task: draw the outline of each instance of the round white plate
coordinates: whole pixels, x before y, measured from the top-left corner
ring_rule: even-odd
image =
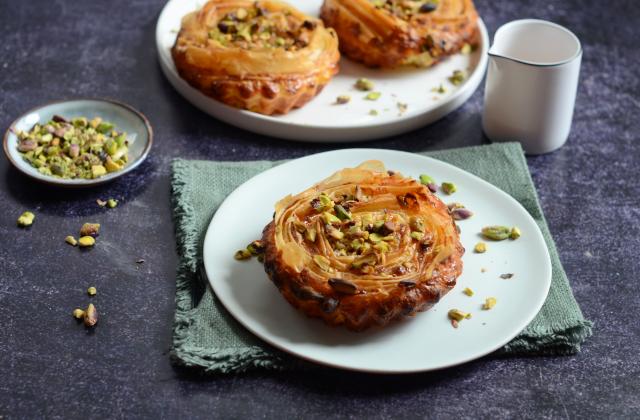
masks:
[[[236,189],[222,204],[211,221],[204,242],[204,263],[207,275],[214,291],[227,310],[246,328],[265,341],[285,351],[308,360],[340,368],[379,373],[400,373],[424,371],[452,366],[481,357],[497,349],[512,339],[534,318],[546,298],[551,280],[550,257],[543,238],[535,222],[523,207],[510,196],[488,183],[460,169],[437,160],[405,152],[370,149],[348,149],[313,155],[291,161],[257,175]],[[233,254],[253,240],[260,238],[263,227],[271,220],[275,202],[287,194],[300,192],[342,168],[355,166],[368,159],[381,159],[389,168],[414,177],[426,172],[439,182],[450,181],[457,184],[459,190],[454,195],[442,197],[445,202],[459,201],[476,213],[473,218],[460,222],[462,242],[467,251],[463,258],[464,270],[456,286],[433,308],[412,318],[388,326],[359,333],[327,326],[319,320],[308,318],[288,304],[265,274],[262,265],[254,259],[240,262],[233,259]],[[516,241],[490,242],[486,254],[474,254],[473,247],[481,239],[478,233],[483,226],[495,224],[516,225],[522,230],[522,237]],[[472,319],[462,321],[456,330],[447,319],[447,311],[453,307],[473,313]],[[490,311],[481,310],[484,299],[491,296],[497,298],[497,305]],[[472,298],[461,292],[466,286],[476,292]],[[513,278],[507,280],[499,278],[502,273],[514,273]]]
[[[170,0],[163,9],[156,26],[156,44],[162,70],[175,89],[194,105],[210,115],[235,126],[258,133],[293,140],[315,142],[339,142],[372,140],[402,133],[430,124],[458,108],[472,95],[482,80],[487,64],[488,35],[484,24],[480,19],[479,24],[481,36],[480,46],[470,55],[457,54],[429,69],[377,70],[368,68],[343,57],[340,62],[340,72],[316,98],[302,108],[281,116],[267,116],[230,107],[204,95],[180,78],[175,68],[170,51],[175,42],[182,16],[204,5],[205,0]],[[363,76],[373,81],[382,95],[377,101],[364,100],[365,93],[354,90],[353,83]],[[311,16],[317,16],[323,0],[288,0],[289,3]],[[469,78],[459,86],[452,85],[447,79],[455,70],[468,70]],[[350,103],[343,105],[334,105],[336,97],[348,93],[352,98]],[[431,90],[441,84],[448,90],[445,94],[436,94]],[[400,113],[398,103],[408,104],[406,112]],[[377,110],[378,116],[369,115],[370,110]]]

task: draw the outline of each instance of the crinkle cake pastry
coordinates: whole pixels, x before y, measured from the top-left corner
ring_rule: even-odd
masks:
[[[273,220],[264,229],[262,240],[265,246],[264,265],[266,272],[288,302],[309,316],[320,318],[330,325],[343,325],[352,330],[362,330],[375,325],[383,326],[394,320],[413,315],[430,308],[455,286],[457,277],[462,273],[462,256],[464,252],[455,224],[446,205],[423,185],[413,179],[386,170],[381,161],[368,161],[355,168],[344,169],[297,195],[285,197],[277,203]]]
[[[337,36],[333,30],[325,28],[321,20],[307,16],[291,6],[277,1],[210,0],[199,10],[184,16],[182,26],[172,50],[172,54],[178,73],[191,85],[205,94],[231,106],[263,114],[283,114],[302,106],[316,96],[338,71],[339,52]]]

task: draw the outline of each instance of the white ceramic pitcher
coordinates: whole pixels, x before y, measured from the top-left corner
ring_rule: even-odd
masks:
[[[566,28],[543,20],[525,19],[510,22],[500,27],[495,33],[494,42],[489,51],[489,60],[485,91],[485,100],[483,116],[483,130],[492,141],[519,141],[528,154],[538,154],[550,152],[562,146],[566,141],[570,130],[578,82],[582,51],[578,38]]]

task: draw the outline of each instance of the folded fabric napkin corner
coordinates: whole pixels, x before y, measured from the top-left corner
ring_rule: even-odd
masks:
[[[172,361],[179,365],[198,368],[207,373],[231,373],[257,369],[289,369],[303,366],[304,363],[268,345],[244,329],[222,306],[207,283],[202,261],[202,244],[207,227],[217,208],[232,191],[246,180],[280,163],[267,161],[232,162],[194,161],[177,159],[173,162],[171,183],[173,212],[179,260],[177,279],[173,347],[171,353]],[[551,255],[552,281],[548,297],[535,319],[515,338],[501,349],[499,353],[513,355],[565,355],[577,353],[582,342],[592,334],[592,323],[585,319],[574,297],[538,201],[537,194],[529,173],[522,149],[518,143],[502,143],[441,151],[423,154],[452,164],[480,177],[513,196],[534,218],[541,230]]]

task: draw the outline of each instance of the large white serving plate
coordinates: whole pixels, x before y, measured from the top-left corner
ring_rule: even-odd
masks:
[[[308,360],[340,368],[383,373],[417,372],[453,366],[485,355],[502,346],[519,333],[536,315],[546,298],[551,280],[550,257],[542,235],[533,219],[523,207],[509,195],[477,177],[441,161],[405,152],[370,149],[349,149],[313,155],[291,161],[259,174],[236,189],[222,204],[211,221],[204,242],[204,262],[207,275],[214,291],[227,310],[246,328],[265,341],[285,351]],[[463,203],[476,214],[470,219],[459,222],[462,242],[467,251],[463,258],[464,270],[456,286],[432,309],[413,318],[378,329],[357,333],[341,328],[328,327],[320,321],[308,318],[290,306],[267,277],[261,264],[255,260],[239,262],[233,259],[234,252],[261,236],[262,229],[271,219],[275,202],[287,194],[300,192],[341,168],[355,166],[368,159],[380,159],[389,168],[414,177],[426,172],[440,182],[448,180],[457,184],[459,192],[443,198],[444,202],[457,201]],[[480,239],[479,232],[483,226],[495,224],[516,225],[522,229],[522,237],[516,241],[490,242],[486,254],[473,254],[473,247]],[[447,318],[447,313],[452,307],[472,312],[472,319],[462,321],[458,329],[453,329]],[[497,305],[490,311],[480,310],[484,299],[491,296],[497,297]],[[476,295],[469,297],[461,292],[466,287],[472,288]],[[499,278],[502,273],[515,273],[514,277],[508,280]]]
[[[370,140],[403,133],[432,123],[458,108],[471,96],[481,82],[487,65],[488,35],[484,23],[480,20],[480,46],[470,55],[457,54],[429,69],[380,70],[368,68],[343,57],[340,62],[340,72],[316,98],[302,108],[281,116],[267,116],[230,107],[204,95],[180,78],[175,68],[170,52],[180,27],[181,17],[205,4],[205,0],[170,0],[163,9],[156,26],[156,41],[160,64],[165,75],[178,92],[194,105],[210,115],[235,126],[258,133],[292,140],[316,142],[337,142]],[[354,82],[361,77],[370,78],[382,95],[378,101],[363,100],[364,94],[353,89]],[[289,3],[311,16],[317,16],[323,0],[288,0]],[[447,79],[455,70],[468,70],[469,77],[462,85],[454,86]],[[336,97],[348,93],[352,98],[349,104],[339,106],[334,104]],[[431,90],[442,83],[448,92],[438,95]],[[398,103],[408,104],[406,113],[399,113]],[[372,110],[378,111],[378,115],[374,116],[368,113]]]

